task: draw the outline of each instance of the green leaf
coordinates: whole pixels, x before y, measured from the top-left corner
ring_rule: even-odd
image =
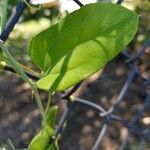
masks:
[[[76,11],[70,14],[58,23],[40,33],[32,39],[29,48],[29,53],[31,58],[35,64],[39,67],[45,72],[45,76],[36,83],[38,87],[45,90],[58,91],[64,90],[70,87],[91,75],[103,68],[105,64],[116,56],[122,49],[126,47],[128,43],[132,40],[137,30],[138,20],[138,15],[131,11],[119,5],[113,4],[107,4],[96,3],[87,5]]]
[[[39,132],[32,140],[28,147],[28,150],[43,150],[47,149],[50,145],[50,142],[53,141],[54,131],[50,126],[45,126],[44,129]]]
[[[56,119],[58,111],[58,107],[56,106],[52,106],[54,107],[51,107],[49,111],[48,111],[46,115],[46,120],[47,118],[45,125],[51,126],[55,131],[55,127]]]

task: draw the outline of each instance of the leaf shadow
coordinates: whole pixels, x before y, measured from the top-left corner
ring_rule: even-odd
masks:
[[[125,36],[121,33],[124,32],[122,28],[117,28],[119,29],[114,30],[112,36],[110,33],[108,40],[106,39],[108,38],[105,38],[106,42],[105,44],[96,38],[93,39],[92,41],[93,41],[101,47],[105,54],[105,58],[102,59],[106,59],[105,61],[106,63],[111,60],[115,55],[116,57],[116,53],[117,55],[119,51],[120,53],[120,50],[118,50],[118,45],[124,45]],[[67,72],[68,68],[68,66],[71,56],[73,52],[73,50],[72,50],[68,52],[65,57],[62,64],[60,71],[60,73],[53,83],[50,89],[52,90],[56,90],[58,87],[61,81],[64,77]],[[114,43],[115,41],[114,45],[114,49],[113,53],[111,52],[110,54],[109,50],[106,45],[107,45],[107,42],[111,41],[111,38],[114,38],[115,35]]]
[[[69,53],[68,53],[65,58],[62,64],[61,71],[60,69],[60,74],[55,80],[50,89],[52,90],[57,89],[57,88],[59,85],[59,84],[65,75],[66,73],[68,64],[71,57],[73,51]]]

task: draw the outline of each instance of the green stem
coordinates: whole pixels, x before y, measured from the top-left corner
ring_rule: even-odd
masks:
[[[45,114],[49,111],[50,106],[51,102],[51,98],[52,94],[50,91],[48,94],[48,100],[46,105]]]
[[[39,95],[37,87],[34,85],[34,87],[32,87],[33,91],[34,91],[35,99],[40,110],[42,117],[44,121],[46,120],[45,116],[45,112],[42,104],[41,101],[40,95]]]
[[[1,31],[3,31],[5,27],[7,18],[7,10],[8,4],[8,0],[3,0],[2,3],[2,10],[1,23]]]
[[[33,83],[26,75],[24,72],[24,70],[18,65],[16,61],[10,53],[7,48],[4,44],[4,43],[1,39],[0,42],[0,46],[3,51],[6,55],[7,56],[10,63],[14,68],[16,72],[20,75],[23,80],[29,83],[32,88],[34,84]]]
[[[25,73],[24,71],[18,64],[14,58],[10,53],[7,48],[4,44],[4,43],[1,39],[0,41],[0,46],[3,51],[6,55],[7,56],[10,63],[14,68],[14,69],[20,76],[20,77],[30,85],[34,92],[36,101],[41,113],[43,120],[45,120],[44,108],[43,107],[38,91],[36,86],[32,80],[28,78],[28,77]]]

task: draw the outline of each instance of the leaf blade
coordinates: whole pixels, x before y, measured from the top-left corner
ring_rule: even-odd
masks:
[[[138,16],[134,13],[126,9],[121,6],[113,4],[101,4],[97,3],[88,5],[81,9],[71,14],[64,19],[59,23],[43,32],[43,33],[55,31],[55,38],[50,42],[49,46],[45,47],[46,50],[51,60],[51,63],[49,63],[49,68],[47,68],[47,76],[43,78],[37,82],[37,86],[42,89],[47,90],[63,90],[70,87],[96,72],[103,67],[109,61],[119,53],[131,40],[135,34],[137,29],[138,20]],[[77,68],[72,71],[72,67]],[[75,30],[79,28],[81,30]],[[89,22],[88,26],[86,24]],[[113,16],[117,16],[116,18]],[[111,10],[111,12],[108,11]]]

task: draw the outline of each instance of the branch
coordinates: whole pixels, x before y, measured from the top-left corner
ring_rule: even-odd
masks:
[[[35,80],[36,81],[40,79],[40,77],[29,72],[25,71],[25,74],[31,79]],[[16,73],[15,69],[11,66],[10,65],[7,65],[2,69],[10,72],[17,74]]]

